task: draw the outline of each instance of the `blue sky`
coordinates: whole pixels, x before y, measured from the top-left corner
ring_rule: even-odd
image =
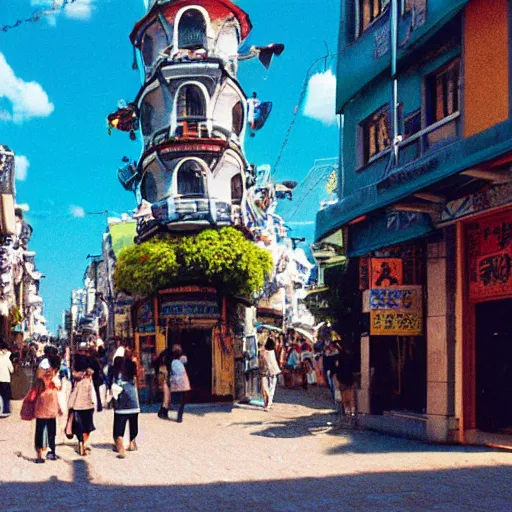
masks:
[[[36,251],[38,268],[46,275],[41,288],[50,329],[55,330],[60,321],[62,311],[68,307],[71,290],[81,286],[87,255],[100,253],[102,234],[105,228],[105,217],[86,213],[108,210],[111,217],[135,207],[134,197],[122,189],[117,180],[116,171],[124,155],[136,160],[140,153],[140,143],[130,141],[127,135],[117,132],[107,136],[105,117],[115,109],[119,99],[132,100],[140,87],[139,74],[131,69],[133,55],[128,36],[134,24],[144,13],[143,0],[79,0],[73,8],[35,23],[27,23],[7,32],[0,32],[0,144],[6,144],[25,160],[18,170],[23,171],[16,182],[18,203],[27,203],[31,209],[25,216],[34,228],[31,249]],[[266,71],[257,60],[241,63],[239,80],[248,93],[256,90],[261,100],[274,102],[274,109],[264,129],[246,144],[247,157],[254,164],[274,163],[293,115],[307,71],[312,62],[326,53],[325,40],[331,52],[335,53],[339,13],[339,0],[323,0],[312,5],[309,0],[239,0],[238,4],[250,14],[254,27],[249,40],[252,44],[284,43],[287,49]],[[310,118],[300,114],[276,173],[276,180],[293,179],[300,181],[307,174],[315,159],[336,156],[338,152],[338,131],[335,124]],[[28,17],[38,8],[53,4],[45,0],[0,1],[0,21],[9,24]],[[320,76],[312,93],[310,113],[315,114],[315,105],[326,97]],[[314,218],[313,205],[305,205],[303,218],[306,223]],[[319,117],[325,116],[325,106],[319,105]],[[320,62],[313,71],[324,72],[324,66]]]

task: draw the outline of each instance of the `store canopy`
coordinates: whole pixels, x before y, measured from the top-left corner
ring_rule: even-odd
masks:
[[[426,190],[468,169],[485,166],[497,158],[512,151],[512,120],[508,120],[469,138],[463,138],[443,147],[441,151],[432,151],[410,163],[392,171],[380,181],[356,190],[333,205],[317,212],[315,241],[319,242],[336,230],[366,215],[389,206],[416,193]]]

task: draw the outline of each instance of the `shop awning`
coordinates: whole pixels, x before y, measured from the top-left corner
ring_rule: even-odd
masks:
[[[437,151],[431,152],[409,164],[398,168],[378,182],[357,190],[342,199],[337,203],[319,211],[317,215],[315,241],[320,241],[336,230],[365,215],[387,207],[418,192],[428,188],[461,172],[484,164],[512,151],[512,121],[508,120],[472,137],[458,140]]]

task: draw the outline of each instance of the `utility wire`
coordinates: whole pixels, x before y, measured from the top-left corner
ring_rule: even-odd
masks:
[[[283,142],[273,167],[272,173],[275,173],[281,160],[284,151],[289,141],[290,136],[295,124],[305,98],[310,77],[311,77],[313,68],[321,61],[325,61],[325,66],[327,69],[327,59],[337,56],[339,53],[334,53],[323,56],[317,59],[311,64],[306,73],[297,104],[294,109],[293,116],[284,138]]]

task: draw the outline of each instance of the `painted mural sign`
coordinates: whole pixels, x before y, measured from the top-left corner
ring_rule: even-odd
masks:
[[[401,259],[397,258],[371,258],[371,289],[389,287],[399,286],[403,284],[403,264]]]
[[[512,212],[506,212],[472,224],[469,231],[470,259],[470,299],[477,300],[512,295]]]
[[[149,301],[140,306],[137,312],[137,331],[140,333],[150,333],[155,332],[155,323],[153,309],[153,305],[151,301]]]
[[[370,331],[371,335],[416,336],[423,334],[423,288],[420,286],[395,286],[397,287],[374,289],[370,290],[369,298],[370,320],[371,320]]]
[[[450,222],[494,208],[508,204],[512,195],[512,184],[503,184],[485,188],[475,193],[456,200],[449,201],[445,206],[441,214],[440,223]]]
[[[370,335],[395,336],[418,336],[423,334],[423,320],[422,316],[414,313],[404,312],[397,312],[392,310],[384,311],[373,310],[370,316],[371,321],[370,330]]]

